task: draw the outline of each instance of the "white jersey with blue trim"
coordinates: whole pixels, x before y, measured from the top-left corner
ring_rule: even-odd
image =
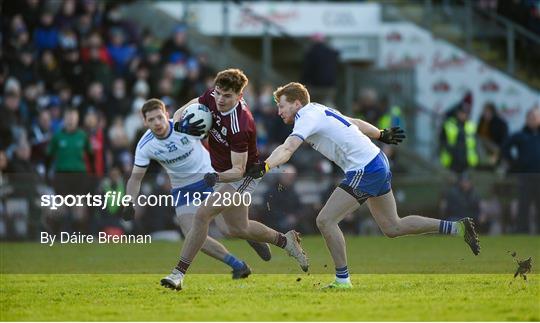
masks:
[[[317,103],[309,103],[298,111],[295,117],[294,127],[291,136],[296,136],[310,144],[313,148],[321,153],[327,158],[337,164],[344,172],[362,169],[372,160],[376,157],[380,150],[376,145],[353,124],[352,124],[338,111]]]
[[[174,188],[188,185],[194,183],[203,179],[205,174],[209,172],[214,172],[211,163],[209,153],[202,144],[199,138],[187,135],[179,132],[173,131],[173,124],[170,119],[170,133],[164,138],[158,138],[148,129],[138,143],[136,148],[134,164],[139,167],[147,167],[151,160],[155,160],[165,168],[170,178],[172,187]]]

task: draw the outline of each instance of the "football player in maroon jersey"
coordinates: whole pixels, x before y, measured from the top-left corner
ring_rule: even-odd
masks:
[[[237,69],[228,69],[218,73],[214,81],[214,86],[199,97],[190,101],[174,114],[174,130],[196,136],[204,134],[197,120],[191,124],[189,116],[180,121],[184,109],[191,104],[199,103],[209,107],[213,117],[213,124],[208,133],[209,148],[212,166],[217,172],[204,175],[207,185],[215,188],[215,192],[206,199],[195,215],[192,228],[186,237],[178,264],[169,275],[161,280],[162,285],[172,289],[181,290],[184,275],[195,256],[202,246],[208,234],[209,224],[215,216],[221,213],[231,235],[243,239],[274,244],[284,249],[297,260],[304,271],[308,271],[308,260],[300,244],[299,234],[292,230],[284,234],[278,232],[258,222],[248,219],[248,203],[225,203],[226,197],[236,194],[251,194],[260,180],[244,176],[246,169],[259,162],[256,144],[256,129],[253,117],[246,103],[242,97],[242,91],[249,81],[244,73]]]

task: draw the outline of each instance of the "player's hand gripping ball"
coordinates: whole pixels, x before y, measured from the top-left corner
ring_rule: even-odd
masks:
[[[406,138],[404,130],[399,127],[393,127],[389,129],[388,128],[381,130],[381,134],[379,139],[378,140],[384,143],[397,145],[403,141]]]
[[[183,112],[180,120],[174,124],[174,129],[175,131],[198,137],[204,137],[210,129],[212,125],[212,115],[209,109],[204,105],[197,103],[188,106]]]

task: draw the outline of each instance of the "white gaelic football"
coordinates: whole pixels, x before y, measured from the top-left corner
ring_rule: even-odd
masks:
[[[199,120],[203,120],[202,125],[204,125],[204,134],[199,137],[204,138],[212,126],[213,120],[212,115],[208,107],[199,103],[195,103],[190,105],[184,110],[182,116],[182,120],[186,116],[193,113],[195,115],[188,121],[193,124]]]

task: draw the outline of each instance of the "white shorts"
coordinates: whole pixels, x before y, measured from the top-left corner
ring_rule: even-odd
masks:
[[[181,216],[185,214],[196,214],[197,210],[198,210],[199,206],[189,205],[184,205],[175,208],[176,216]]]
[[[231,185],[237,192],[242,193],[253,193],[261,179],[255,179],[251,177],[245,177],[237,181],[226,183],[218,183],[214,188],[214,192],[218,191],[225,185]],[[187,204],[176,207],[176,215],[180,216],[184,214],[195,214],[200,206],[196,206],[192,204]]]
[[[237,192],[242,193],[253,193],[261,179],[262,178],[255,179],[251,177],[246,177],[234,182],[222,183],[218,183],[215,188],[216,191],[220,190],[224,185],[231,185]]]

